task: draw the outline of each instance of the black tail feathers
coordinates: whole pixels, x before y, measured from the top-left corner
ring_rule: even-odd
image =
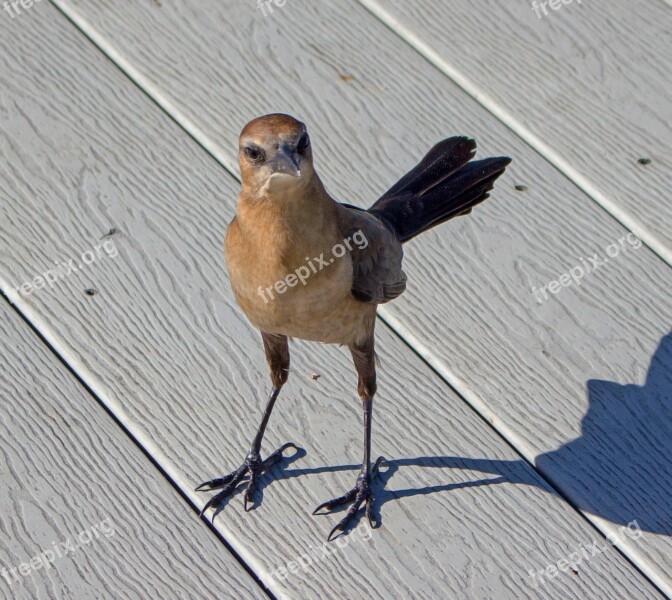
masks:
[[[475,155],[476,145],[474,140],[464,137],[453,137],[439,143],[431,149],[421,162],[372,205],[369,211],[386,221],[395,231],[399,240],[404,242],[429,229],[454,217],[471,212],[471,208],[487,199],[496,179],[500,176],[511,161],[509,157],[497,157],[470,162]]]

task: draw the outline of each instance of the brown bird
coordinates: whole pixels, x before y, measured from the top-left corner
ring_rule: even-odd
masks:
[[[327,539],[346,528],[365,502],[365,513],[372,527],[378,526],[372,514],[373,500],[372,479],[382,459],[371,464],[371,431],[372,403],[376,388],[374,332],[377,305],[393,300],[406,289],[406,276],[402,269],[402,244],[432,227],[457,216],[470,213],[473,206],[483,201],[511,159],[502,157],[469,162],[475,156],[476,142],[466,137],[452,137],[435,145],[420,163],[366,210],[334,201],[327,192],[314,168],[310,139],[304,124],[288,115],[274,114],[257,118],[246,125],[239,138],[239,153],[242,183],[235,216],[227,230],[225,248],[228,271],[235,299],[253,325],[260,330],[273,386],[260,427],[241,466],[228,475],[204,482],[196,490],[224,488],[207,502],[202,512],[229,496],[245,476],[249,476],[244,496],[245,511],[249,509],[259,474],[281,459],[283,451],[296,445],[289,442],[262,461],[260,453],[262,439],[278,394],[288,378],[290,359],[288,338],[297,338],[349,347],[358,377],[358,392],[364,412],[364,455],[361,471],[352,490],[320,505],[314,512],[352,503],[345,517],[332,529]]]

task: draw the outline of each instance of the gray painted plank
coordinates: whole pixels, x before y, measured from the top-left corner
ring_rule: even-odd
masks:
[[[0,297],[0,395],[2,399],[0,418],[0,597],[22,599],[66,598],[70,599],[113,598],[127,599],[216,597],[221,598],[267,598],[258,585],[204,524],[198,522],[173,488],[21,318],[11,308],[5,299]]]
[[[587,2],[554,2],[556,11],[538,1],[505,3],[494,0],[483,0],[476,5],[457,0],[439,3],[429,0],[359,0],[506,123],[672,265],[672,206],[667,197],[672,178],[672,9],[661,0],[598,0]],[[641,157],[652,160],[646,167],[637,162]]]
[[[0,185],[4,253],[0,284],[31,321],[162,466],[193,503],[201,506],[206,496],[192,492],[196,481],[237,465],[249,441],[267,392],[267,375],[259,340],[233,304],[219,250],[224,228],[233,211],[236,183],[49,6],[43,3],[17,25],[1,24],[0,82],[6,92],[0,105],[3,163]],[[366,527],[330,546],[330,556],[322,556],[322,541],[335,517],[317,519],[308,513],[316,503],[352,484],[360,451],[360,418],[351,361],[337,348],[295,343],[292,376],[270,425],[266,448],[294,438],[309,450],[275,472],[258,510],[243,514],[239,495],[219,514],[214,524],[279,597],[382,598],[386,597],[537,598],[540,593],[528,575],[601,538],[384,326],[379,333],[381,361],[380,393],[375,422],[375,448],[390,459],[380,492],[383,527],[369,539]],[[565,573],[543,584],[546,597],[627,598],[656,597],[652,587],[618,554],[605,545],[605,551],[578,566],[578,575]],[[78,260],[112,227],[115,252],[106,253],[51,286],[26,295],[12,288],[58,261]],[[307,569],[291,563],[313,548],[320,558]],[[284,565],[299,571],[283,578]],[[315,382],[307,376],[314,371],[322,376]],[[98,290],[92,297],[83,292],[86,287]]]
[[[310,125],[320,173],[339,199],[365,205],[410,167],[433,142],[448,134],[465,133],[475,136],[483,148],[482,155],[508,153],[516,158],[492,200],[468,218],[429,233],[408,246],[406,264],[412,282],[403,297],[381,309],[381,314],[514,445],[560,487],[604,532],[614,532],[634,518],[645,525],[647,544],[637,548],[622,544],[622,550],[672,595],[672,511],[668,500],[672,491],[670,420],[670,331],[672,272],[650,250],[628,247],[606,265],[539,305],[532,292],[596,254],[605,259],[608,246],[629,233],[512,133],[354,2],[337,6],[296,0],[266,17],[231,2],[164,2],[160,9],[146,4],[123,11],[102,2],[59,1],[83,29],[211,152],[235,173],[237,133],[243,123],[258,114],[278,110],[295,113]],[[151,24],[151,37],[138,35],[137,24]],[[513,192],[516,183],[526,183],[528,192]]]

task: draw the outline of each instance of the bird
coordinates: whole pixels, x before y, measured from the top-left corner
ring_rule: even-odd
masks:
[[[227,229],[224,246],[229,280],[235,300],[252,325],[259,330],[270,373],[271,390],[259,428],[240,467],[227,475],[203,482],[196,491],[220,490],[204,504],[201,514],[230,496],[242,481],[246,485],[243,499],[244,511],[250,510],[260,475],[282,459],[284,451],[299,448],[290,441],[262,460],[261,451],[262,440],[281,389],[288,379],[290,361],[289,340],[294,338],[348,347],[357,375],[357,393],[362,404],[364,437],[362,466],[352,489],[319,505],[312,514],[330,514],[337,506],[350,505],[346,515],[331,529],[326,541],[344,533],[362,507],[372,529],[381,525],[374,513],[373,480],[383,459],[371,460],[372,407],[377,388],[376,375],[375,328],[377,307],[402,295],[408,280],[402,267],[403,245],[420,234],[455,217],[469,214],[473,207],[487,199],[497,179],[512,160],[508,156],[474,160],[477,142],[466,136],[451,137],[436,144],[419,163],[366,210],[351,204],[337,202],[330,196],[314,168],[312,143],[305,124],[290,115],[275,113],[256,118],[245,125],[239,137],[238,156],[242,183],[234,216]]]

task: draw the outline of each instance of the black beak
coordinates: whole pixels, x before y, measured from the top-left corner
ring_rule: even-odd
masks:
[[[293,150],[283,145],[279,147],[279,148],[276,154],[269,162],[273,174],[274,173],[279,173],[288,174],[295,177],[299,177],[301,174],[299,167],[293,155]]]

